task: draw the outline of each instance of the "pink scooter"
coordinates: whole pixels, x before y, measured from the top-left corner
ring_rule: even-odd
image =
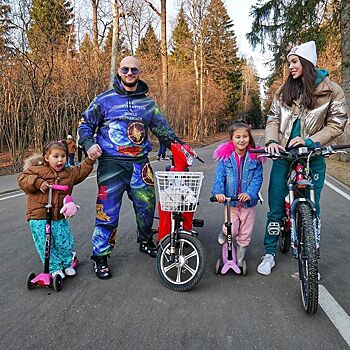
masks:
[[[28,289],[31,290],[37,287],[42,286],[47,287],[52,286],[55,291],[58,292],[62,290],[63,284],[63,280],[61,276],[57,274],[53,278],[49,271],[50,254],[51,234],[52,210],[52,190],[62,191],[66,192],[69,186],[63,185],[58,185],[54,184],[49,186],[48,200],[48,204],[44,207],[46,207],[46,224],[45,228],[46,234],[45,246],[45,250],[44,271],[37,276],[33,271],[28,275],[26,284]],[[78,264],[78,260],[74,253],[72,264],[71,264],[73,268],[76,268]]]
[[[227,213],[227,220],[225,223],[227,230],[227,238],[226,242],[222,246],[222,264],[220,258],[218,258],[215,267],[215,273],[217,274],[221,273],[223,275],[227,273],[231,269],[237,274],[241,274],[244,276],[246,275],[247,271],[246,261],[244,259],[240,268],[237,264],[236,251],[234,244],[233,245],[232,228],[231,216],[230,205],[231,201],[238,201],[238,197],[226,197],[225,202],[225,206]],[[212,196],[210,199],[211,202],[217,202],[216,196]]]

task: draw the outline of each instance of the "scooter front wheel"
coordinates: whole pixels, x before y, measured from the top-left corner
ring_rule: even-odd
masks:
[[[63,280],[62,278],[58,273],[53,279],[52,283],[54,291],[57,292],[61,291],[63,287]]]
[[[27,277],[26,284],[27,288],[30,290],[34,289],[37,285],[36,283],[32,283],[31,281],[36,277],[36,274],[34,272],[30,272],[32,273],[29,273]]]
[[[166,237],[160,244],[157,255],[157,269],[163,284],[169,289],[181,292],[192,289],[200,280],[204,272],[206,257],[204,247],[197,237],[183,233],[178,235],[178,239],[175,243],[175,262],[170,262],[170,236]]]

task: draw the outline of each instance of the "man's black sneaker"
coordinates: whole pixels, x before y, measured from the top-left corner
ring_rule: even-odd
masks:
[[[91,258],[93,261],[93,267],[97,277],[101,279],[109,279],[113,276],[112,275],[108,266],[107,259],[108,255],[104,255],[102,256],[91,256]]]
[[[157,247],[152,240],[148,240],[150,241],[140,242],[140,252],[141,252],[145,253],[154,258],[157,256]]]

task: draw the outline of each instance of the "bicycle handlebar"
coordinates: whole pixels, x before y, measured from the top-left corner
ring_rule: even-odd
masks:
[[[320,155],[325,157],[329,155],[336,154],[338,150],[350,148],[350,144],[346,144],[344,145],[335,145],[323,147],[316,147],[315,149],[309,150],[304,146],[299,147],[284,151],[280,151],[279,153],[269,153],[264,149],[256,149],[250,150],[251,153],[262,154],[269,158],[274,159],[282,158],[284,159],[291,160],[299,158],[308,157],[309,155],[316,156]]]

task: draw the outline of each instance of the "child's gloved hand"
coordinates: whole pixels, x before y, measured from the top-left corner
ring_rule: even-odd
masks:
[[[64,218],[69,218],[73,216],[77,213],[79,206],[74,203],[72,198],[70,195],[66,195],[63,201],[64,204],[60,211],[60,213],[64,215],[66,217]]]

